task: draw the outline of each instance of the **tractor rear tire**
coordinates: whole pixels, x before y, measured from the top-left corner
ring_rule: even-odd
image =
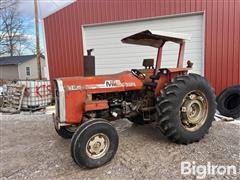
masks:
[[[203,138],[208,131],[211,126],[214,116],[216,109],[216,104],[214,92],[212,88],[206,79],[199,75],[194,74],[185,75],[174,78],[161,92],[161,96],[157,98],[157,103],[156,107],[158,120],[156,121],[157,125],[163,134],[168,137],[168,139],[176,143],[181,144],[187,144],[191,143],[196,142]]]
[[[119,139],[118,140],[118,135],[116,130],[108,121],[102,120],[92,120],[90,121],[86,121],[88,122],[82,124],[74,134],[74,135],[71,142],[71,153],[72,157],[76,163],[80,166],[82,166],[88,168],[96,168],[105,164],[111,160],[117,152]]]
[[[240,85],[236,85],[236,86],[229,87],[223,90],[217,98],[217,108],[222,115],[234,118],[236,119],[240,117]]]

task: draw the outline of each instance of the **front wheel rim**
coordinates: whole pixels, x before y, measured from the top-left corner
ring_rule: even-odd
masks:
[[[104,156],[105,156],[108,151],[110,145],[110,141],[108,137],[104,134],[102,133],[98,133],[94,135],[88,140],[88,141],[86,145],[86,152],[89,158],[94,159],[98,159]]]
[[[199,130],[205,123],[207,119],[208,113],[208,102],[206,97],[204,93],[198,90],[196,90],[188,93],[184,98],[181,105],[180,112],[181,122],[184,128],[189,131],[193,132]]]

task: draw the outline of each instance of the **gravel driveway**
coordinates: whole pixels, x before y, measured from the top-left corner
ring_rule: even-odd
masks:
[[[78,167],[73,161],[70,155],[70,140],[64,140],[55,133],[50,115],[0,115],[0,128],[1,136],[0,151],[1,155],[0,164],[0,179],[191,179],[196,179],[196,175],[181,175],[181,161],[193,162],[197,165],[207,165],[208,162],[215,165],[233,165],[239,168],[240,162],[240,124],[236,124],[225,122],[214,122],[209,134],[202,140],[198,143],[194,143],[189,145],[179,145],[169,142],[166,138],[162,136],[158,130],[150,126],[134,126],[120,133],[120,142],[118,151],[115,157],[111,162],[104,166],[96,169],[89,170]],[[208,174],[207,178],[224,179],[222,178],[237,179],[240,177],[239,171],[238,174],[223,175],[213,176]]]

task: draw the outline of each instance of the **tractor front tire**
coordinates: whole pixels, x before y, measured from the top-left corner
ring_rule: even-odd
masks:
[[[156,108],[157,112],[157,125],[163,134],[168,137],[168,139],[176,143],[181,144],[187,144],[191,143],[196,142],[203,138],[208,131],[211,126],[214,116],[216,109],[216,104],[214,92],[212,88],[206,79],[199,75],[195,74],[185,75],[174,78],[161,92],[161,96],[157,98],[157,104]]]
[[[86,122],[82,124],[74,134],[71,143],[71,154],[74,161],[80,166],[88,168],[96,168],[105,164],[111,160],[117,152],[119,139],[118,140],[118,135],[116,130],[108,121],[102,120],[92,120]]]
[[[75,131],[76,127],[68,126],[63,126],[59,127],[56,125],[55,124],[55,129],[58,135],[65,139],[71,139]]]

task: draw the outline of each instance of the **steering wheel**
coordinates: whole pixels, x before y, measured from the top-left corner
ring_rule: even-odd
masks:
[[[131,69],[131,73],[136,77],[141,80],[144,80],[145,78],[145,74],[144,74],[137,69]]]

